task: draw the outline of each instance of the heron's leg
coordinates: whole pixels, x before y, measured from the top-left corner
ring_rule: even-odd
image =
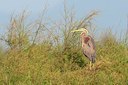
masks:
[[[92,64],[92,68],[94,69],[95,68],[95,64],[93,62]]]
[[[90,60],[90,71],[92,68],[92,62]]]

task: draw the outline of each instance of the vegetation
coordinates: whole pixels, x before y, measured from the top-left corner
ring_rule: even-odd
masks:
[[[69,32],[74,29],[79,29],[77,28],[85,26],[84,27],[88,28],[89,31],[93,33],[92,28],[89,28],[91,24],[90,25],[92,18],[98,13],[94,12],[92,13],[80,20],[78,20],[74,19],[74,14],[71,12],[70,14],[66,9],[64,12],[64,18],[62,19],[62,23],[48,23],[45,19],[44,13],[39,20],[35,20],[34,22],[30,23],[29,24],[26,20],[25,13],[24,11],[23,14],[18,17],[12,17],[10,23],[10,24],[7,29],[7,33],[3,36],[1,36],[1,40],[5,42],[8,47],[8,49],[4,50],[3,51],[1,47],[0,54],[0,85],[128,85],[128,53],[127,40],[127,36],[123,38],[125,39],[119,40],[116,39],[118,38],[114,36],[112,32],[108,32],[100,37],[100,40],[96,41],[97,56],[96,60],[95,67],[93,70],[89,70],[88,59],[82,54],[80,41],[79,34],[74,34]]]

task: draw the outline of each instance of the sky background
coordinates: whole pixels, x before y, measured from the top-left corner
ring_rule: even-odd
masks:
[[[111,28],[113,32],[118,32],[120,31],[125,32],[127,28],[127,24],[128,8],[128,0],[67,0],[68,6],[70,7],[74,6],[76,13],[76,15],[78,19],[84,17],[86,15],[91,11],[95,10],[99,11],[99,14],[94,21],[97,26],[100,30],[99,32],[101,32],[105,30],[107,28]],[[25,8],[28,12],[29,11],[31,19],[33,18],[33,19],[37,17],[41,12],[45,5],[46,3],[48,11],[48,15],[52,17],[52,18],[56,20],[60,18],[62,16],[63,10],[63,0],[0,0],[0,33],[4,33],[5,30],[2,28],[5,27],[9,22],[10,18],[13,13],[16,14],[23,11]]]

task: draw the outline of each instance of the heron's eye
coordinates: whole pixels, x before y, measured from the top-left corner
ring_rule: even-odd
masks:
[[[84,36],[87,34],[83,33],[80,35]]]

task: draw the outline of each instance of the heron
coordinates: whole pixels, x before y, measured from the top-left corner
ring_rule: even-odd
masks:
[[[94,69],[94,65],[96,56],[96,51],[94,39],[87,33],[89,33],[87,29],[83,28],[79,28],[81,29],[70,31],[73,32],[81,32],[80,36],[81,38],[81,42],[83,54],[90,60],[90,70],[91,70],[93,66]]]

